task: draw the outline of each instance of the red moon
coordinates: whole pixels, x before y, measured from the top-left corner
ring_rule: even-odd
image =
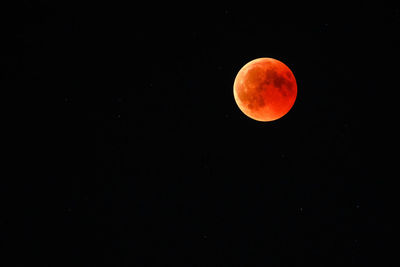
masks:
[[[249,62],[240,69],[235,79],[233,88],[235,101],[242,112],[249,117],[258,121],[273,121],[278,119],[287,114],[292,107],[296,99],[297,93],[297,84],[294,76],[292,72],[284,63],[272,58],[258,58]]]

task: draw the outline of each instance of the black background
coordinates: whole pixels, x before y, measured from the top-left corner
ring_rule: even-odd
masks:
[[[390,173],[384,165],[392,158],[387,139],[389,131],[386,120],[396,88],[392,80],[398,75],[397,56],[400,11],[397,6],[357,3],[342,6],[326,3],[315,6],[279,6],[270,4],[213,6],[187,5],[93,4],[53,3],[49,1],[26,1],[1,9],[3,41],[1,79],[7,115],[18,115],[4,131],[11,134],[4,141],[12,146],[9,158],[18,160],[12,176],[4,175],[2,190],[1,240],[7,249],[3,253],[12,256],[14,267],[38,262],[45,266],[101,266],[310,266],[364,266],[391,251],[386,247],[394,225],[387,216],[393,202],[392,188],[396,174]],[[292,69],[298,84],[297,100],[291,111],[281,119],[270,123],[255,122],[243,115],[234,102],[232,88],[235,75],[246,62],[259,57],[272,57],[282,61]]]

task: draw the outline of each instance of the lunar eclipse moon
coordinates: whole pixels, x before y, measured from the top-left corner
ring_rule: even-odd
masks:
[[[235,101],[242,112],[249,117],[255,120],[264,122],[277,120],[287,114],[292,107],[296,99],[297,93],[297,84],[294,76],[291,70],[284,63],[272,58],[259,58],[251,61],[244,65],[239,71],[235,79],[233,88]]]

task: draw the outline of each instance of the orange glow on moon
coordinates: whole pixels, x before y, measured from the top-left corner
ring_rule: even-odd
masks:
[[[296,99],[297,93],[297,84],[294,76],[292,72],[284,63],[272,58],[259,58],[249,62],[241,68],[236,77],[234,83],[234,97],[237,104],[240,109],[244,114],[253,119],[259,121],[273,121],[278,119],[287,114],[292,107]]]

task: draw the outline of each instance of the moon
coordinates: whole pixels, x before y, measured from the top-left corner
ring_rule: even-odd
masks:
[[[278,60],[271,58],[259,58],[251,61],[244,65],[239,71],[235,79],[233,88],[234,98],[240,110],[249,117],[255,120],[264,122],[277,120],[287,114],[294,104],[297,96],[297,85],[296,80],[291,70],[285,64]]]

